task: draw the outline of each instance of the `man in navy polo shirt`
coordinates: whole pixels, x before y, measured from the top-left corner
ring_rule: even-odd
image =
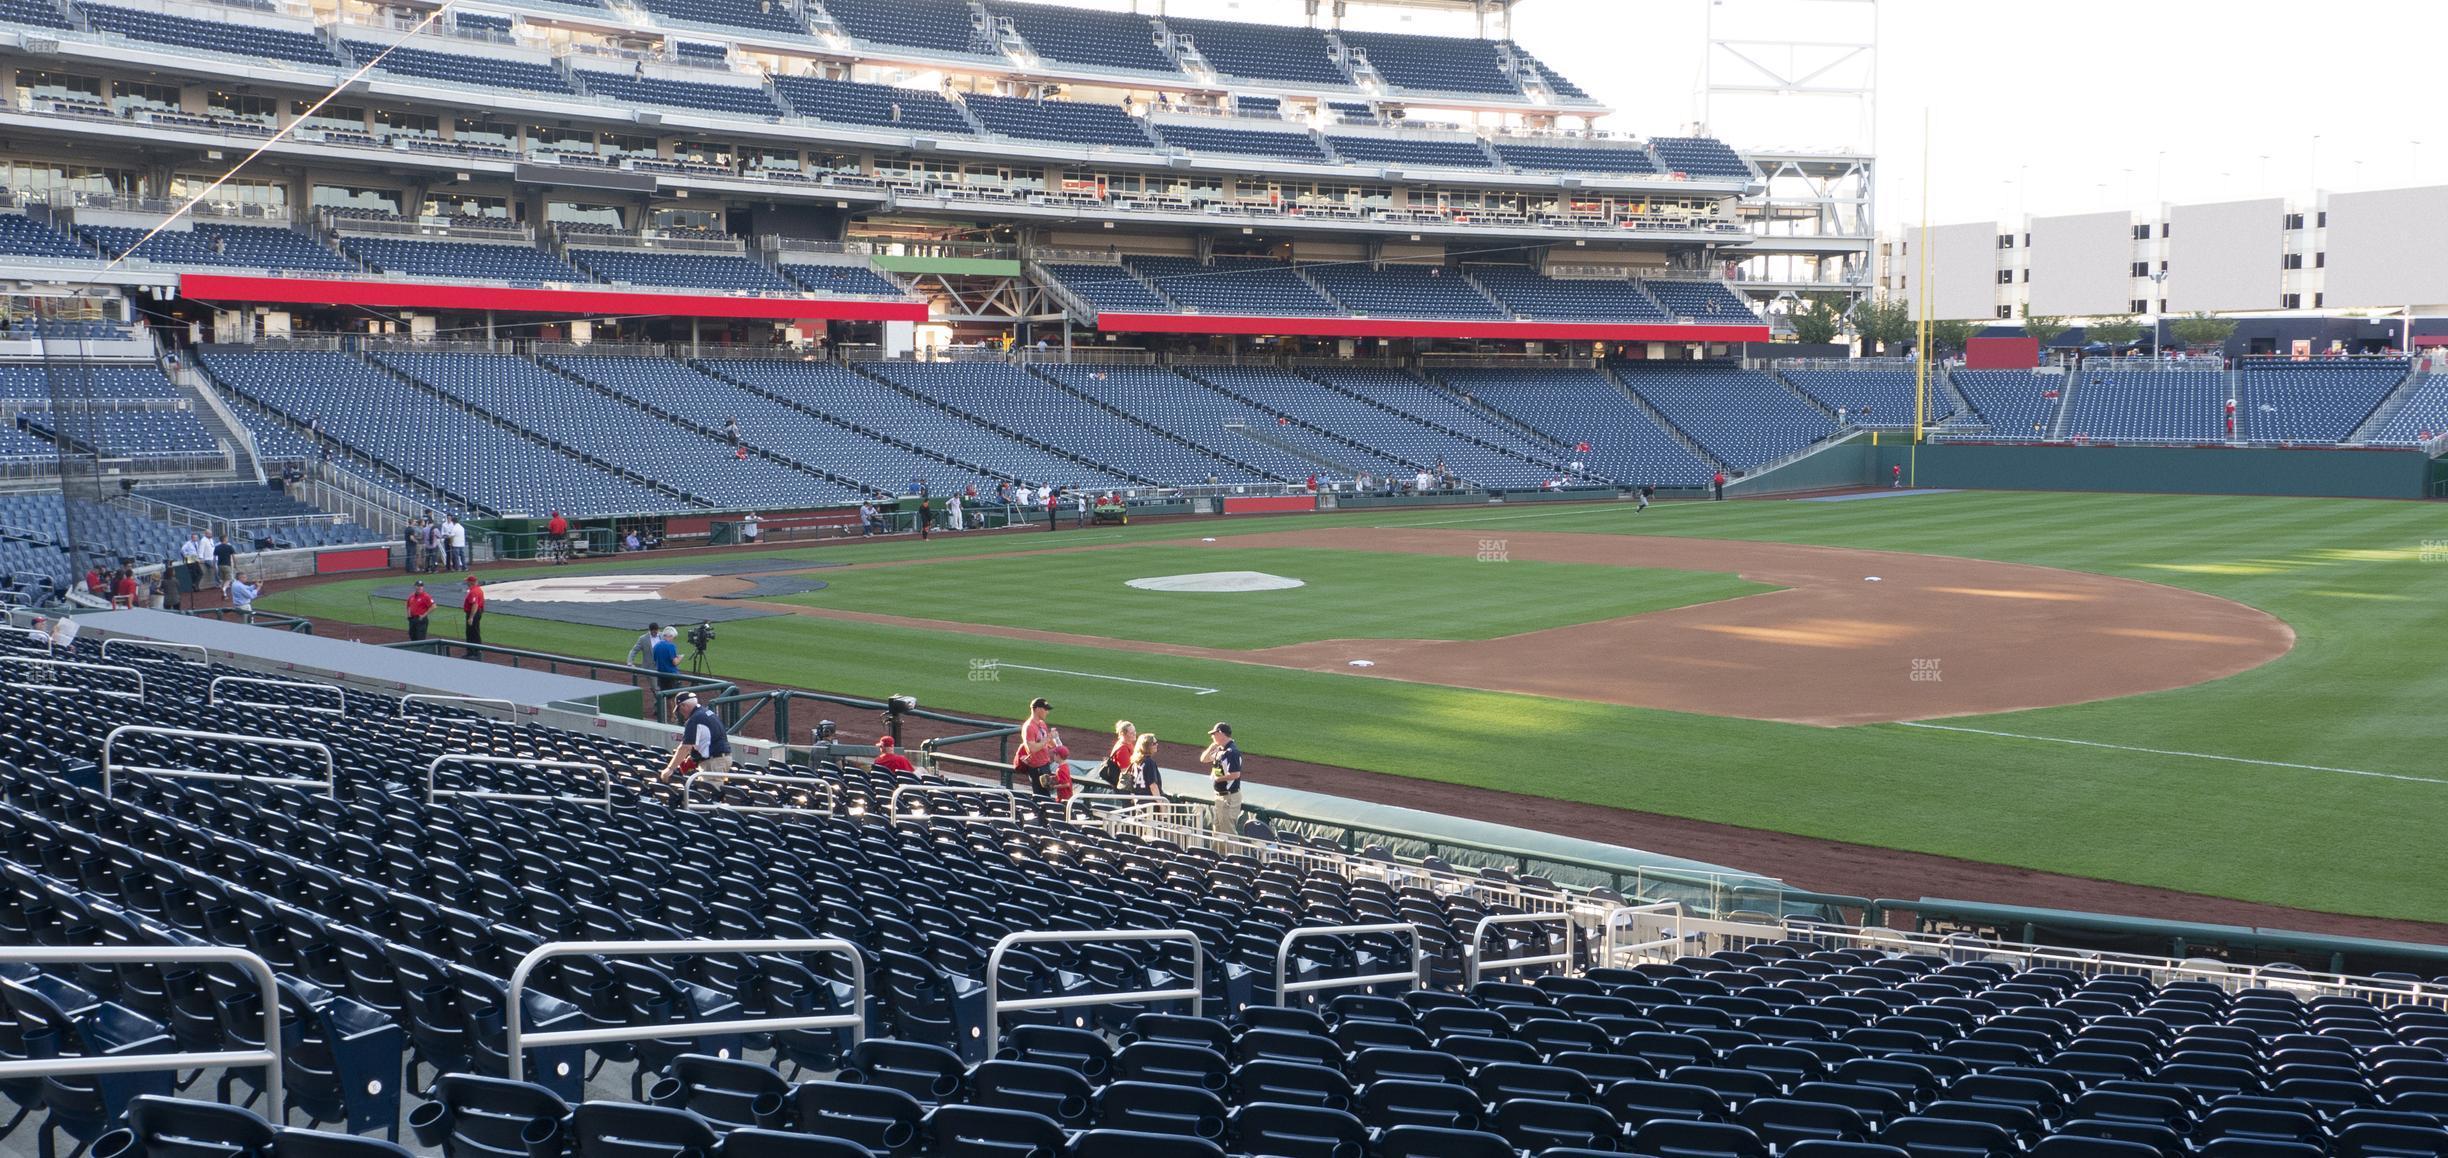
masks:
[[[1230,724],[1218,721],[1210,731],[1210,743],[1202,752],[1200,760],[1211,767],[1211,786],[1215,794],[1214,828],[1218,833],[1237,834],[1240,814],[1243,771],[1242,755],[1233,739]]]
[[[667,782],[694,772],[726,772],[731,766],[731,750],[726,731],[718,715],[702,703],[694,691],[681,694],[675,711],[683,720],[679,741],[661,777]]]

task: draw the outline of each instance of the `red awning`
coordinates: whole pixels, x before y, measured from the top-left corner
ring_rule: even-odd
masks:
[[[1733,343],[1769,341],[1770,333],[1766,324],[1681,325],[1673,324],[1362,318],[1327,316],[1227,316],[1196,314],[1099,313],[1096,328],[1112,332],[1301,336],[1347,338],[1481,338],[1532,341],[1640,341]]]
[[[380,308],[545,313],[572,316],[633,315],[781,320],[926,321],[926,303],[811,297],[756,297],[703,294],[466,285],[423,282],[188,274],[180,278],[181,295],[195,300],[255,303],[309,303]]]

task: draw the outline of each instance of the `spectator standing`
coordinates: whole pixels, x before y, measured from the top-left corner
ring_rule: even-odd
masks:
[[[1044,489],[1044,499],[1049,531],[1055,531],[1059,529],[1058,517],[1059,511],[1059,489],[1050,484]]]
[[[1713,474],[1712,483],[1715,501],[1723,501],[1726,477],[1721,469]]]
[[[441,568],[444,538],[442,527],[438,520],[428,516],[423,525],[423,541],[422,570],[428,573],[438,572]]]
[[[917,511],[917,519],[922,541],[931,538],[932,510],[931,497],[921,491]]]
[[[113,607],[133,609],[136,605],[138,589],[132,570],[122,568],[117,572],[112,584],[111,602]]]
[[[625,659],[627,666],[638,667],[650,665],[653,658],[653,647],[661,638],[663,626],[656,622],[650,622],[645,631],[633,644]]]
[[[757,514],[751,511],[743,519],[740,533],[742,543],[752,545],[760,541],[762,518]]]
[[[262,590],[259,584],[251,583],[243,576],[233,573],[225,586],[224,591],[230,606],[240,612],[245,623],[252,624],[255,620],[253,603]],[[133,581],[131,576],[129,581],[132,586]]]
[[[1902,468],[1901,464],[1891,465],[1891,488],[1900,489],[1903,485]]]
[[[182,564],[192,568],[196,567],[204,556],[198,535],[191,531],[186,540],[180,547],[180,557]],[[103,593],[97,589],[96,594]]]
[[[198,557],[204,568],[208,581],[215,585],[220,585],[224,578],[218,564],[217,544],[212,534],[207,530],[197,540]]]
[[[552,510],[547,525],[547,536],[551,557],[562,562],[568,561],[568,542],[569,522],[558,510]]]
[[[1103,763],[1096,770],[1098,777],[1110,788],[1119,788],[1131,762],[1131,754],[1138,735],[1135,724],[1127,720],[1118,720],[1114,727],[1114,740]]]
[[[1075,489],[1071,492],[1075,514],[1075,527],[1084,527],[1089,524],[1090,512],[1090,505],[1088,495],[1084,490]]]
[[[881,752],[870,764],[873,769],[906,776],[916,776],[916,770],[911,761],[897,751],[897,743],[891,735],[885,735],[878,738],[876,745]]]
[[[429,618],[435,604],[423,580],[417,580],[411,593],[406,602],[408,638],[413,642],[428,639]]]
[[[719,773],[729,771],[732,761],[727,732],[716,713],[701,702],[695,692],[687,692],[680,696],[675,708],[682,721],[680,739],[660,778],[665,782],[696,772]]]
[[[1048,720],[1051,708],[1050,701],[1040,697],[1031,701],[1028,717],[1021,727],[1021,742],[1015,758],[1015,770],[1028,779],[1031,791],[1038,795],[1049,795],[1052,790],[1052,767],[1055,761],[1054,750],[1060,740]]]
[[[467,550],[466,528],[456,515],[448,516],[448,541],[449,563],[453,570],[467,570],[469,565]]]
[[[1021,508],[1015,521],[1025,521],[1029,510],[1033,509],[1035,492],[1032,487],[1024,482],[1018,488],[1016,494],[1016,506]]]
[[[1162,799],[1161,772],[1158,766],[1158,736],[1153,733],[1140,734],[1135,742],[1129,758],[1129,768],[1124,777],[1122,791],[1143,794],[1156,799]]]
[[[1243,760],[1228,723],[1219,721],[1210,730],[1210,744],[1201,752],[1201,762],[1210,765],[1211,785],[1215,794],[1214,828],[1218,833],[1237,834],[1241,807]]]
[[[481,644],[481,622],[485,606],[485,593],[478,579],[471,575],[463,579],[464,591],[462,608],[465,619],[465,641],[472,645]],[[471,646],[465,653],[468,658],[478,658],[478,652]]]
[[[90,566],[82,582],[82,586],[86,593],[100,599],[108,599],[107,583],[98,567]]]
[[[965,531],[965,515],[962,495],[956,492],[947,499],[948,528],[955,532]]]
[[[233,563],[236,552],[234,545],[226,538],[216,543],[214,547],[214,560],[216,572],[222,575],[234,574]]]
[[[406,526],[403,533],[403,547],[402,560],[404,573],[414,574],[418,569],[418,554],[421,542],[421,521],[411,520]]]
[[[1645,484],[1637,489],[1636,494],[1638,504],[1636,508],[1636,513],[1644,512],[1651,504],[1651,497],[1654,492],[1654,487]]]

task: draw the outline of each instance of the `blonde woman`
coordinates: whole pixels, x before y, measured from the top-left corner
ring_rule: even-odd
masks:
[[[1120,788],[1126,773],[1131,764],[1138,733],[1134,724],[1127,720],[1119,720],[1114,727],[1114,739],[1105,762],[1098,768],[1097,775],[1111,788]]]
[[[1123,774],[1122,791],[1145,794],[1151,797],[1162,799],[1161,774],[1157,760],[1158,738],[1153,732],[1139,735],[1132,752],[1129,767]]]

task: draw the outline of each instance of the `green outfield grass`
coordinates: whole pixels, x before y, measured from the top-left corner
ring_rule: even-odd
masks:
[[[1215,544],[1143,547],[987,558],[914,567],[827,570],[827,589],[781,600],[804,605],[1202,647],[1256,649],[1327,639],[1487,639],[1771,591],[1775,588],[1726,574],[1574,564],[1481,560],[1474,551],[1451,557],[1302,548],[1234,549],[1227,540]],[[1282,590],[1207,594],[1148,591],[1126,586],[1130,579],[1221,570],[1258,571],[1303,581],[1307,586]]]
[[[2040,564],[2162,582],[2235,599],[2285,618],[2300,635],[2294,652],[2263,668],[2194,688],[2075,706],[1945,722],[1989,731],[2126,746],[2106,749],[1889,724],[1831,730],[1408,684],[1351,676],[792,617],[726,625],[714,655],[716,670],[735,677],[876,696],[904,691],[939,709],[1016,716],[1031,695],[1054,696],[1074,739],[1119,716],[1188,741],[1219,716],[1233,720],[1261,778],[1269,755],[1633,808],[1740,825],[2329,911],[2448,921],[2448,760],[2442,760],[2442,703],[2448,703],[2448,559],[2426,563],[2423,542],[2448,538],[2439,506],[2404,502],[2175,496],[1965,493],[1852,503],[1757,502],[1668,504],[1638,517],[1620,505],[1385,512],[1094,529],[1049,536],[974,537],[821,549],[807,557],[849,561],[977,555],[1022,550],[1342,525],[1687,535],[1924,552]],[[321,618],[396,624],[398,605],[366,597],[384,578],[273,594],[266,608]],[[486,628],[493,642],[618,659],[629,635],[496,615]],[[1217,689],[1213,694],[1007,669],[994,681],[976,679],[979,659]],[[1465,613],[1451,600],[1396,609],[1426,624]]]

